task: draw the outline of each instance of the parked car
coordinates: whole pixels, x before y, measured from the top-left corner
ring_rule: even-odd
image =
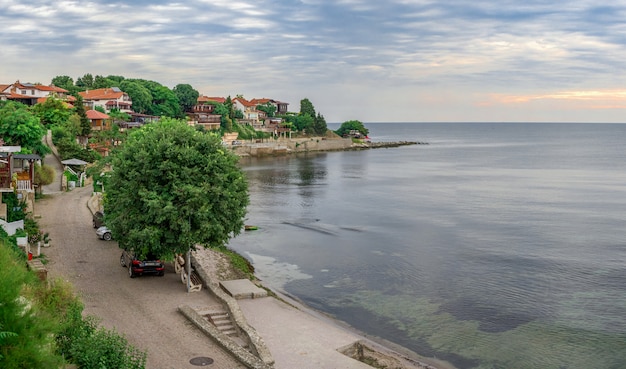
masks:
[[[151,254],[146,255],[146,257],[142,259],[137,258],[136,254],[131,250],[123,250],[120,259],[120,266],[128,268],[128,273],[130,278],[134,278],[136,276],[146,274],[155,274],[159,276],[164,276],[164,264],[160,259]]]
[[[110,241],[112,238],[111,231],[105,226],[100,226],[96,231],[97,237],[103,240]]]
[[[104,212],[102,211],[96,211],[93,215],[92,219],[93,221],[93,228],[98,228],[104,225]]]

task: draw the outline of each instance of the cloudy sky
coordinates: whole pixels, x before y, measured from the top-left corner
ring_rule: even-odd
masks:
[[[75,80],[86,73],[153,80],[171,88],[180,83],[189,83],[203,95],[214,96],[243,95],[247,98],[267,97],[290,103],[290,111],[299,111],[299,101],[307,97],[330,123],[356,119],[366,122],[511,121],[626,122],[626,1],[615,0],[600,6],[592,0],[471,0],[327,0],[244,0],[126,1],[0,0],[0,83],[28,82],[49,84],[55,75],[68,75]]]

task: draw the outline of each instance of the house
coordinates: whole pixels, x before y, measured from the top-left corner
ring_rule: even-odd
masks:
[[[52,85],[48,86],[40,84],[22,83],[19,80],[12,84],[0,84],[0,99],[5,100],[11,100],[23,103],[31,106],[36,104],[39,99],[51,96],[55,96],[61,99],[68,99],[68,91],[59,87]]]
[[[276,107],[276,111],[275,114],[278,115],[282,115],[287,113],[288,111],[288,103],[282,102],[277,100],[266,98],[262,98],[260,99],[252,99],[250,102],[254,104],[255,106],[259,105],[263,105],[268,103]]]
[[[256,108],[257,104],[249,101],[242,97],[237,97],[232,100],[235,108],[243,112],[243,119],[239,119],[239,123],[247,124],[252,126],[256,129],[260,129],[262,120],[260,120],[260,113],[264,113],[257,110]]]
[[[34,189],[35,191],[34,180],[35,176],[34,169],[34,163],[42,159],[37,155],[31,154],[17,154],[21,150],[21,146],[5,146],[2,140],[0,140],[0,197],[5,193],[16,193],[19,199],[25,202],[27,211],[34,209]],[[6,204],[0,201],[0,218],[7,219],[7,213]]]
[[[111,130],[111,120],[110,116],[104,113],[100,112],[96,110],[89,110],[85,112],[91,124],[92,131],[96,131]]]
[[[200,125],[209,130],[216,130],[220,128],[221,119],[221,115],[217,114],[213,114],[215,107],[215,105],[209,102],[223,103],[226,99],[222,98],[201,96],[197,99],[197,104],[193,107],[191,112],[187,112],[188,121],[190,125]]]
[[[105,112],[109,112],[113,109],[128,113],[132,112],[132,101],[129,95],[121,90],[117,87],[110,88],[104,88],[92,90],[87,90],[79,93],[83,100],[84,105],[90,109],[94,109],[97,107],[103,108]]]

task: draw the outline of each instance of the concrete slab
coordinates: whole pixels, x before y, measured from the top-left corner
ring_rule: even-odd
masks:
[[[361,339],[358,335],[350,332],[308,311],[298,309],[273,297],[261,298],[263,299],[245,300],[239,300],[238,303],[248,322],[260,334],[275,360],[275,369],[321,369],[372,369],[372,367],[342,354],[337,350]]]
[[[267,296],[267,291],[257,286],[248,279],[241,279],[237,280],[221,281],[220,286],[223,290],[231,296],[236,299],[251,299],[265,297]]]

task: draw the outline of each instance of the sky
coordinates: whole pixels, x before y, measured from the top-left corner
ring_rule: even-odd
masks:
[[[49,84],[54,76],[112,75],[153,80],[171,88],[179,84],[189,84],[205,96],[243,96],[247,98],[270,98],[289,103],[289,110],[298,112],[301,99],[308,98],[329,123],[355,119],[365,122],[626,122],[626,0],[602,2],[587,0],[471,0],[328,0],[242,0],[128,1],[0,0],[0,83],[25,82]]]

